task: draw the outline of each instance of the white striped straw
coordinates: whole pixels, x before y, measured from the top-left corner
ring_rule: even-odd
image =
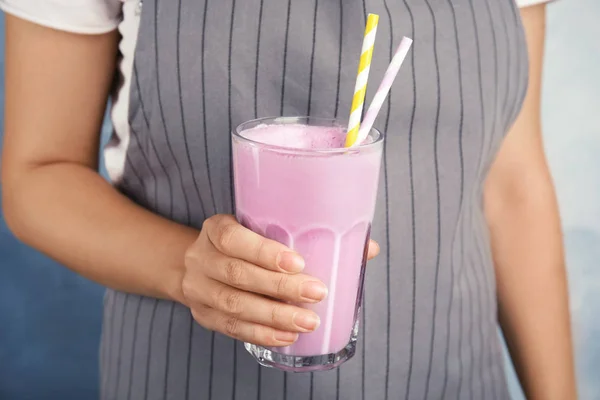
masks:
[[[357,140],[354,142],[354,146],[359,145],[366,139],[390,91],[396,77],[409,50],[412,44],[413,40],[404,36],[385,74],[383,79],[361,124]]]

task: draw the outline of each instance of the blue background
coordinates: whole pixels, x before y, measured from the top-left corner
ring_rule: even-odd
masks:
[[[600,117],[600,40],[600,0],[565,0],[548,6],[548,26],[544,83],[543,115],[546,150],[557,188],[566,243],[580,400],[600,400],[600,283]],[[0,215],[0,399],[77,399],[84,400],[97,398],[98,378],[98,347],[103,289],[70,272],[14,239],[7,229]],[[4,21],[0,12],[0,51],[4,53]],[[522,398],[516,381],[511,374],[511,386],[515,399]],[[4,80],[0,84],[0,102],[3,110]],[[4,61],[0,55],[0,72],[3,77]],[[105,124],[103,138],[107,137],[110,128]],[[0,127],[4,117],[0,115]]]

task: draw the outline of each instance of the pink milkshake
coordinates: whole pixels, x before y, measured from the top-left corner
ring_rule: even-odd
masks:
[[[358,314],[360,308],[366,251],[375,205],[381,160],[383,140],[380,133],[374,129],[362,146],[344,150],[345,130],[332,120],[309,118],[277,118],[249,122],[239,127],[233,135],[233,155],[237,219],[249,229],[271,239],[279,241],[300,253],[306,260],[305,273],[320,279],[329,287],[329,296],[318,305],[300,304],[318,313],[322,323],[315,332],[301,335],[295,344],[285,348],[267,349],[247,343],[246,348],[264,365],[295,371],[307,371],[334,368],[353,356],[355,350]]]

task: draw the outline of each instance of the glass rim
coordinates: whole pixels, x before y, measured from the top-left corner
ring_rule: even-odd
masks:
[[[265,117],[249,120],[238,125],[232,132],[232,136],[237,139],[248,144],[270,150],[290,153],[313,154],[345,154],[349,152],[360,152],[375,148],[381,144],[384,140],[384,136],[382,132],[375,128],[371,128],[369,135],[375,133],[375,138],[371,143],[363,144],[349,148],[344,147],[340,148],[322,148],[312,149],[288,147],[284,146],[268,144],[245,137],[240,133],[249,128],[249,125],[257,125],[262,123],[274,125],[275,124],[290,125],[294,123],[302,124],[302,121],[322,121],[324,125],[311,125],[314,126],[328,126],[345,128],[345,125],[339,119],[335,118],[304,116],[286,116],[282,117]]]

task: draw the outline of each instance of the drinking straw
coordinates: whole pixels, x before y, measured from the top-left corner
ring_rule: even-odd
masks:
[[[412,44],[413,40],[404,36],[385,74],[380,86],[376,93],[361,125],[356,140],[353,145],[358,145],[364,141],[367,137],[372,128],[380,110],[386,98],[390,91],[395,79]]]
[[[370,70],[374,46],[378,24],[379,16],[375,14],[369,14],[367,20],[359,65],[358,72],[351,109],[348,130],[346,138],[346,147],[352,146],[356,141],[359,131],[366,92],[367,83]]]

